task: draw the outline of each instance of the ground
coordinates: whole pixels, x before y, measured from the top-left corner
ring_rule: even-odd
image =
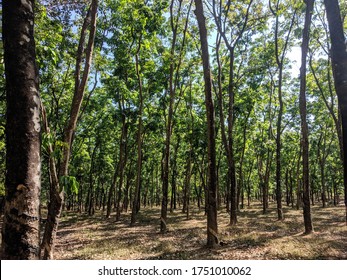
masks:
[[[285,220],[281,222],[276,220],[276,212],[275,205],[271,203],[269,212],[263,216],[260,204],[255,204],[248,208],[241,210],[238,217],[238,224],[232,227],[228,225],[229,218],[225,210],[220,211],[218,217],[219,230],[221,245],[214,249],[205,248],[206,238],[206,217],[203,210],[193,209],[190,218],[186,220],[186,215],[179,210],[169,213],[168,224],[169,231],[165,234],[159,233],[160,221],[160,208],[142,208],[138,215],[138,222],[134,227],[129,227],[130,213],[124,213],[120,222],[115,222],[115,216],[106,219],[104,214],[100,211],[92,217],[71,212],[67,213],[62,219],[57,238],[57,244],[55,252],[55,258],[60,259],[179,259],[304,259],[347,259],[347,227],[344,221],[345,213],[345,206],[322,208],[316,205],[312,209],[313,222],[315,231],[312,235],[304,235],[302,211],[290,208],[284,208]]]

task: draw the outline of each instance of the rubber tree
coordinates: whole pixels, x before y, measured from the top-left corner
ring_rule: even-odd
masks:
[[[40,104],[38,71],[36,65],[35,43],[34,38],[34,0],[24,0],[20,1],[4,0],[2,4],[3,33],[6,86],[6,103],[7,107],[6,118],[6,179],[5,183],[6,191],[4,215],[2,230],[2,259],[39,259],[40,230],[39,225],[40,220],[39,213],[39,200],[41,184],[41,174],[40,133],[41,128],[40,117]]]
[[[309,147],[307,118],[306,99],[306,82],[307,56],[309,44],[309,40],[310,28],[314,4],[314,0],[307,0],[306,3],[305,22],[304,24],[302,46],[301,45],[302,52],[300,74],[300,88],[299,105],[301,120],[301,132],[302,136],[301,139],[303,166],[302,165],[303,183],[303,213],[305,229],[305,234],[309,234],[313,231],[312,218],[311,220],[310,197],[309,162]]]
[[[48,207],[47,221],[41,246],[41,250],[43,250],[43,259],[53,259],[56,235],[64,199],[64,192],[62,187],[59,183],[60,177],[68,175],[68,168],[73,140],[73,135],[76,129],[80,111],[90,71],[94,46],[94,40],[96,32],[96,22],[98,6],[98,0],[92,0],[83,24],[81,31],[76,58],[75,79],[75,86],[73,98],[70,109],[70,114],[64,132],[64,139],[63,156],[58,170],[50,170],[51,175],[55,176],[50,191],[50,201]],[[88,31],[89,26],[89,36],[86,44],[86,39]],[[82,63],[84,60],[84,66],[82,69]],[[50,167],[55,166],[50,163]]]
[[[343,24],[340,11],[339,2],[336,0],[324,0],[330,33],[331,47],[330,51],[331,55],[333,73],[336,93],[338,97],[339,107],[341,113],[343,146],[343,163],[344,185],[344,196],[346,211],[346,225],[347,223],[347,162],[346,164],[347,157],[346,152],[347,154],[347,54],[346,39],[344,35]]]
[[[208,45],[206,23],[203,7],[202,0],[195,0],[195,8],[196,6],[195,14],[198,22],[201,48],[201,52],[203,67],[203,73],[205,85],[205,102],[207,118],[207,129],[208,157],[208,170],[207,193],[207,247],[215,247],[218,243],[217,207],[216,162],[216,151],[215,128],[215,117],[212,93],[212,79],[210,66]]]

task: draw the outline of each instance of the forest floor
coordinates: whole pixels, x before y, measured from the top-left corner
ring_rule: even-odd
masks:
[[[263,216],[260,204],[240,211],[237,225],[232,227],[228,225],[229,217],[225,210],[218,213],[218,220],[221,245],[214,249],[205,248],[206,238],[206,217],[203,210],[193,209],[188,221],[185,214],[178,210],[168,215],[168,225],[169,231],[165,234],[159,234],[160,208],[142,208],[138,215],[138,221],[135,226],[129,227],[130,213],[124,213],[120,221],[116,223],[113,215],[107,220],[101,211],[91,217],[71,212],[67,213],[62,219],[57,238],[55,258],[60,259],[153,259],[257,259],[347,259],[347,227],[344,222],[345,210],[344,206],[323,208],[315,205],[312,209],[313,222],[315,231],[312,235],[304,235],[302,211],[285,207],[284,210],[285,220],[281,222],[277,221],[275,205],[271,205],[267,214]]]

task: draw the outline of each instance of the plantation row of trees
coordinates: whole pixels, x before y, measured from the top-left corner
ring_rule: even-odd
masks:
[[[131,211],[130,225],[135,225],[140,207],[161,206],[160,231],[164,234],[170,226],[166,220],[171,211],[184,211],[188,217],[193,204],[207,212],[207,245],[213,248],[218,242],[217,209],[230,212],[230,226],[237,224],[239,210],[250,205],[253,200],[260,200],[265,214],[271,200],[276,201],[278,220],[284,220],[283,204],[304,209],[305,233],[313,232],[310,210],[311,205],[347,204],[347,165],[343,164],[347,149],[346,137],[347,55],[344,32],[347,28],[347,6],[345,1],[255,0],[218,1],[180,0],[49,0],[2,0],[3,40],[0,49],[2,74],[0,81],[0,183],[2,195],[6,195],[2,241],[2,257],[10,259],[52,259],[61,211],[76,211],[93,216],[96,210],[102,210],[105,216],[120,220],[123,212]],[[43,233],[40,237],[39,220],[48,213]],[[301,61],[293,61],[292,55],[301,50]]]

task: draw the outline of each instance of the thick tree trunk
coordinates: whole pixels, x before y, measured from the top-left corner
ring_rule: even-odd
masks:
[[[313,230],[311,215],[310,202],[309,165],[309,147],[307,118],[306,101],[306,70],[307,56],[309,44],[309,37],[311,21],[313,10],[314,4],[314,0],[306,0],[306,7],[305,22],[303,31],[302,54],[301,60],[300,79],[300,92],[299,105],[301,120],[301,132],[302,136],[301,143],[302,148],[303,170],[303,213],[305,229],[305,234],[310,234]]]
[[[346,213],[346,225],[347,223],[347,154],[347,56],[346,39],[344,36],[343,26],[338,0],[324,0],[330,33],[331,45],[331,53],[333,76],[334,74],[335,87],[338,98],[341,115],[342,125],[343,151],[343,161],[344,183],[344,190]]]
[[[214,108],[212,93],[212,80],[209,59],[209,54],[207,36],[207,32],[203,8],[202,0],[195,0],[195,4],[196,8],[195,12],[198,22],[201,46],[205,87],[205,101],[207,116],[207,129],[208,151],[208,170],[207,199],[207,247],[215,247],[218,243],[217,207],[217,200],[216,193],[217,195],[216,182],[216,154]]]
[[[39,259],[39,238],[40,234],[39,225],[39,200],[41,184],[40,143],[40,99],[38,91],[38,73],[35,61],[34,22],[34,0],[23,1],[3,0],[2,5],[4,54],[5,64],[7,112],[6,117],[6,191],[1,249],[2,253],[1,259]]]

